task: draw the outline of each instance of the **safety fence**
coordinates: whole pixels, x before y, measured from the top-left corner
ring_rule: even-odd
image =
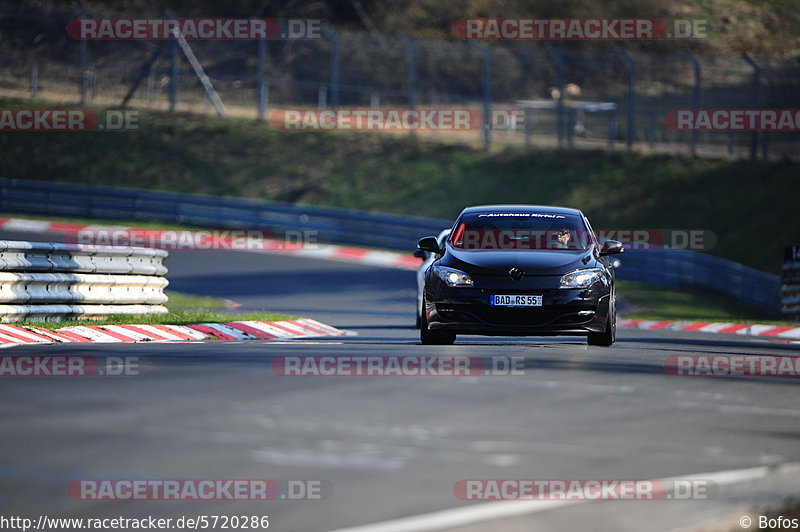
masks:
[[[482,42],[346,31],[326,25],[319,38],[299,40],[241,40],[191,41],[191,56],[180,41],[92,41],[71,39],[66,32],[67,23],[78,16],[95,17],[102,13],[39,13],[10,10],[0,18],[0,33],[21,52],[0,54],[0,92],[9,95],[39,97],[99,105],[118,105],[124,101],[139,108],[216,113],[223,101],[231,115],[265,119],[271,110],[294,108],[313,109],[380,108],[470,108],[482,113],[484,126],[470,138],[487,143],[529,143],[541,146],[576,147],[743,157],[796,157],[797,132],[674,131],[663,122],[670,109],[716,108],[725,109],[796,109],[800,78],[796,62],[737,56],[700,55],[687,50],[659,53],[633,49],[621,42],[619,48],[581,49],[563,44],[523,41]]]
[[[115,314],[128,314],[137,315],[166,313],[167,309],[162,305],[168,300],[163,291],[169,282],[164,276],[167,270],[163,263],[168,254],[165,250],[131,247],[80,245],[42,242],[4,241],[0,242],[0,320],[5,322],[25,320],[36,321],[54,321],[79,318],[100,318]]]

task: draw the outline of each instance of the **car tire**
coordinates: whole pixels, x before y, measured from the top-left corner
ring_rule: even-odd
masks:
[[[429,330],[426,317],[425,307],[426,307],[424,299],[423,301],[419,318],[420,322],[420,340],[423,345],[448,345],[453,344],[456,338],[456,334],[451,332],[445,331]]]
[[[588,333],[587,340],[588,345],[610,347],[615,342],[616,336],[616,316],[615,293],[612,288],[609,305],[608,320],[605,331],[600,333]]]

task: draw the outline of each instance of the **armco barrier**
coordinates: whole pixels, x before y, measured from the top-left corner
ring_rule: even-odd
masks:
[[[167,297],[162,292],[167,283],[167,279],[163,277],[132,275],[45,273],[26,273],[0,272],[0,301],[27,304],[89,303],[94,304],[146,304],[159,305],[167,302]]]
[[[163,292],[168,283],[164,275],[167,271],[162,262],[168,253],[164,250],[124,247],[73,245],[54,243],[0,241],[0,321],[35,320],[39,321],[81,317],[93,318],[116,314],[154,314],[168,312],[163,305],[168,299]]]
[[[113,246],[96,246],[41,242],[8,241],[0,240],[0,271],[100,273],[152,275],[164,275],[167,271],[162,261],[168,256],[166,251],[154,249]]]
[[[666,249],[654,250],[628,250],[618,257],[622,266],[616,270],[617,278],[623,280],[640,281],[645,283],[671,287],[696,289],[713,292],[733,298],[742,305],[776,317],[780,316],[780,282],[778,276],[765,273],[740,264],[704,253],[688,250]]]
[[[450,226],[450,222],[434,219],[371,213],[362,211],[233,198],[107,187],[8,179],[0,178],[0,212],[47,214],[57,216],[154,221],[170,224],[189,225],[219,229],[242,229],[272,232],[280,239],[286,231],[306,230],[314,231],[318,241],[325,243],[340,243],[407,251],[413,250],[420,235],[438,234],[442,229]]]
[[[6,305],[0,304],[0,320],[4,322],[23,321],[64,321],[68,319],[100,319],[114,314],[137,315],[144,315],[166,313],[166,308],[162,306],[148,305],[29,305]]]
[[[314,231],[319,242],[382,248],[411,252],[421,236],[435,235],[451,225],[451,221],[286,203],[164,192],[0,178],[0,212],[61,216],[150,221],[206,227],[273,231],[278,238],[286,231]],[[618,278],[680,288],[692,288],[708,290],[732,297],[743,305],[773,316],[780,316],[780,282],[777,276],[755,270],[737,263],[695,251],[662,249],[658,250],[628,250],[620,258],[623,266],[617,270]]]

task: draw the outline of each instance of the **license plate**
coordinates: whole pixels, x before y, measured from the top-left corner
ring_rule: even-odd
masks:
[[[539,295],[490,295],[490,305],[495,306],[522,307],[535,307],[542,306],[543,296]]]

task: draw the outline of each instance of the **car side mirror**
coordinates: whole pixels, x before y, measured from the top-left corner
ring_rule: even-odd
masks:
[[[606,240],[602,246],[601,250],[599,252],[599,256],[605,256],[617,254],[624,252],[624,248],[622,243],[618,241],[612,240]]]
[[[440,248],[436,237],[430,236],[429,237],[425,237],[419,240],[417,246],[419,250],[426,251],[436,254],[440,254],[442,250]]]
[[[413,252],[413,256],[424,260],[426,257],[426,252],[421,249],[415,249]]]

